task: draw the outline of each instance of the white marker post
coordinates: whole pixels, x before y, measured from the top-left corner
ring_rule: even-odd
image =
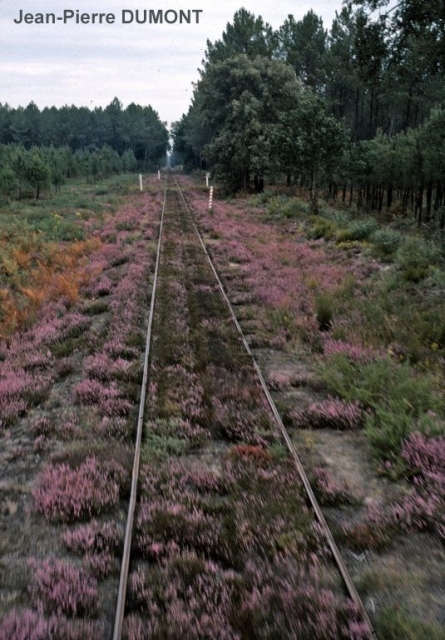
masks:
[[[209,188],[209,182],[210,176],[210,172],[206,172],[205,176],[206,178],[206,187]]]
[[[158,180],[161,180],[161,173],[159,169],[158,170]]]
[[[140,191],[142,192],[143,190],[143,183],[142,174],[139,174]]]
[[[209,206],[208,204],[209,211],[212,210],[213,192],[213,186],[210,187],[209,196]]]

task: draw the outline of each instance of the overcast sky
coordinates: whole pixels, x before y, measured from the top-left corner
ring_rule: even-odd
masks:
[[[126,106],[132,102],[143,105],[150,104],[169,125],[187,111],[192,93],[192,82],[197,80],[207,41],[218,40],[236,11],[243,6],[278,29],[289,13],[299,20],[312,8],[323,20],[325,28],[329,29],[336,12],[341,10],[341,0],[192,0],[172,0],[155,3],[135,0],[0,0],[0,102],[15,107],[34,101],[39,107],[71,105],[94,107],[108,105],[115,96]],[[136,9],[142,17],[144,10],[192,10],[192,24],[135,24]],[[108,13],[114,14],[114,24],[76,24],[76,10],[81,14]],[[37,24],[39,14],[54,13],[58,19],[55,24]],[[63,19],[65,10],[75,13],[72,19],[66,13],[66,23]],[[123,11],[128,24],[123,24]],[[173,19],[174,12],[167,17]]]

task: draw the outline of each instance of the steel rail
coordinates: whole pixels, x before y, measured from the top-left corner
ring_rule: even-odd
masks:
[[[140,462],[140,455],[146,394],[148,379],[149,360],[151,345],[152,329],[157,285],[160,261],[161,247],[167,191],[168,178],[167,177],[164,190],[164,198],[161,215],[154,276],[150,306],[145,349],[143,375],[139,408],[132,475],[131,491],[127,519],[122,559],[118,594],[115,612],[115,618],[113,634],[113,640],[121,640],[130,559],[133,526],[137,495],[137,490]]]
[[[377,638],[377,636],[363,602],[357,591],[352,579],[315,495],[306,473],[301,462],[268,388],[263,375],[237,318],[229,298],[195,221],[194,215],[185,199],[179,184],[175,177],[176,183],[180,196],[189,214],[198,237],[218,284],[220,290],[239,333],[245,348],[251,359],[258,378],[276,422],[289,450],[312,507],[317,519],[325,534],[331,552],[347,590],[349,596],[358,608],[364,621],[368,625],[372,638]]]

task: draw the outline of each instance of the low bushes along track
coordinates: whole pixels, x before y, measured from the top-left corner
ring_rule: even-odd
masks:
[[[124,637],[251,638],[264,637],[365,638],[373,636],[371,623],[316,500],[305,473],[238,322],[179,185],[167,177],[149,319],[130,502],[114,628],[114,640]]]

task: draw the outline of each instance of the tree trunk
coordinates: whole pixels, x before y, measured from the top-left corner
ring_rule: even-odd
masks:
[[[388,210],[391,208],[393,195],[393,185],[391,184],[388,185],[387,196],[387,203],[386,205]]]
[[[423,218],[423,202],[424,190],[424,186],[422,185],[419,189],[418,196],[416,201],[415,210],[415,214],[417,221],[417,226],[421,226]]]
[[[431,217],[432,204],[433,186],[432,182],[429,182],[427,186],[426,197],[427,204],[425,221],[428,223],[430,221]]]

